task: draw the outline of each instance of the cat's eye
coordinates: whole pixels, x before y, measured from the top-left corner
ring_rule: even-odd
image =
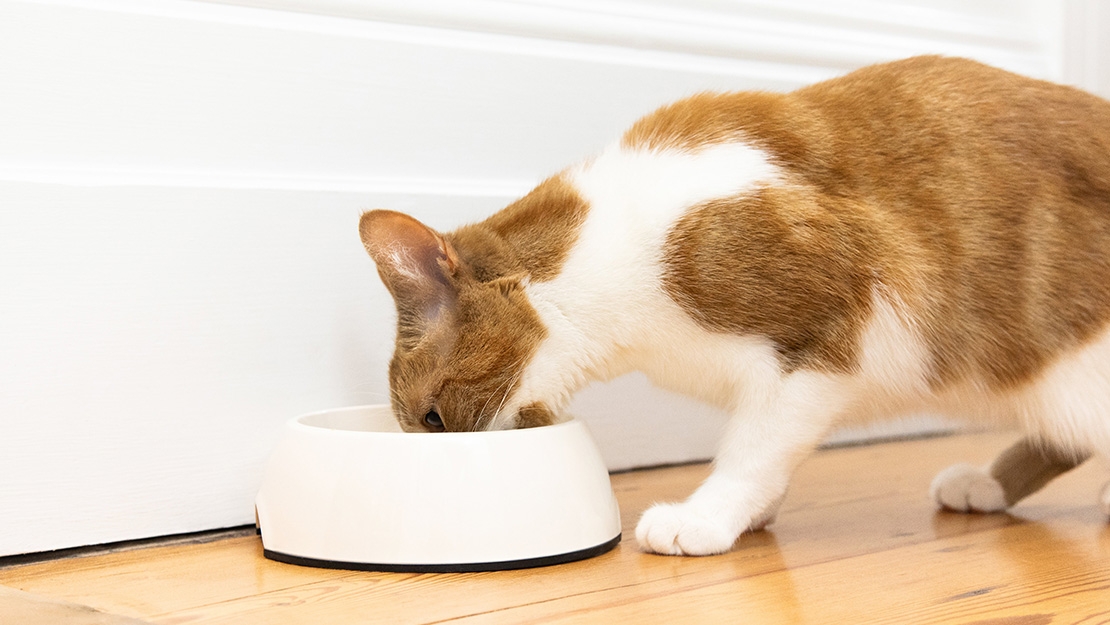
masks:
[[[426,413],[423,419],[425,425],[431,429],[439,431],[444,430],[444,425],[441,417],[436,410],[431,410]]]

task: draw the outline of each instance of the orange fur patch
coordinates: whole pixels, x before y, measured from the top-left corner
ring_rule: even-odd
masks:
[[[588,205],[561,176],[554,176],[544,181],[528,194],[482,222],[461,228],[447,236],[473,268],[478,279],[485,280],[515,276],[519,278],[526,276],[532,281],[538,282],[552,279],[557,275],[577,238],[578,232],[588,213]]]
[[[668,294],[702,325],[714,331],[769,337],[778,347],[788,370],[801,367],[847,371],[858,358],[856,339],[870,309],[876,251],[870,242],[875,238],[865,219],[809,189],[767,187],[751,195],[708,202],[690,210],[673,228],[664,247],[664,286]]]
[[[723,331],[761,331],[775,339],[792,360],[839,368],[851,362],[858,343],[864,292],[873,283],[892,289],[907,304],[931,353],[934,387],[971,378],[1001,389],[1024,383],[1060,354],[1093,338],[1110,318],[1110,103],[1075,89],[1026,78],[962,59],[923,57],[871,67],[784,95],[764,93],[703,94],[663,108],[634,125],[622,139],[626,148],[696,150],[711,143],[744,140],[766,150],[788,174],[788,188],[699,206],[678,225],[668,245],[668,291],[708,328]],[[780,322],[759,321],[760,308],[778,311]]]

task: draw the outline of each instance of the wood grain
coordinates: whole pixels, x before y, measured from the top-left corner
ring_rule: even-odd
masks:
[[[1011,434],[982,434],[822,451],[801,467],[777,522],[767,531],[744,536],[730,554],[703,558],[674,558],[642,554],[631,535],[639,514],[654,501],[682,498],[708,473],[708,465],[694,465],[614,475],[613,482],[622,510],[625,540],[615,551],[587,561],[533,570],[468,574],[383,574],[320,570],[279,564],[263,559],[257,537],[239,537],[208,544],[171,546],[0,569],[0,583],[160,624],[264,622],[278,624],[337,622],[423,623],[448,621],[510,623],[555,622],[788,622],[960,623],[1018,618],[1015,622],[1110,622],[1110,529],[1094,503],[1107,472],[1095,462],[1079,468],[1004,515],[966,515],[937,512],[926,496],[929,480],[938,469],[960,460],[984,463],[1013,439]]]
[[[146,625],[143,621],[101,612],[90,607],[32,594],[0,586],[0,622],[23,625]]]

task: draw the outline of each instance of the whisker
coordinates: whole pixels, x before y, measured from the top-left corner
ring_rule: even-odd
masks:
[[[475,431],[481,431],[480,425],[485,413],[486,408],[488,407],[489,403],[496,394],[501,389],[502,385],[499,385],[494,391],[494,392],[489,395],[481,408],[478,412],[478,417],[475,423]]]
[[[397,411],[403,413],[407,411],[407,407],[396,389],[391,386],[389,390],[389,397],[391,405],[396,407]]]
[[[493,392],[489,394],[478,414],[478,417],[474,425],[474,431],[483,431],[485,427],[487,427],[492,420],[492,416],[497,413],[487,414],[486,410],[492,399],[498,395],[502,388],[512,380],[507,379],[496,387]],[[487,421],[485,425],[483,425],[483,420]]]
[[[475,424],[475,431],[480,431],[492,425],[498,413],[504,404],[513,387],[519,379],[522,372],[519,368],[524,362],[525,357],[521,357],[511,364],[510,369],[518,369],[518,373],[514,376],[507,379],[494,390],[487,399],[479,413],[479,417]],[[497,409],[488,415],[485,425],[482,425],[482,421],[486,414],[486,410],[490,401],[503,389],[505,389]]]
[[[503,407],[509,395],[513,388],[519,380],[523,373],[521,369],[512,379],[501,400],[498,407],[494,412],[490,422],[491,425]]]

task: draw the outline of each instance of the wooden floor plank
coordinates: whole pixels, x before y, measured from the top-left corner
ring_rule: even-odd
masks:
[[[258,538],[242,537],[205,545],[177,546],[0,569],[0,583],[160,623],[204,623],[437,622],[543,622],[563,620],[607,622],[678,622],[674,606],[685,606],[686,615],[732,621],[740,614],[749,622],[860,622],[908,622],[963,622],[1030,613],[1075,617],[1096,613],[1100,595],[1109,607],[1110,531],[1094,504],[1106,471],[1096,465],[1082,467],[1017,507],[1012,515],[965,515],[937,513],[925,495],[933,473],[955,461],[985,462],[1014,437],[1006,435],[982,434],[822,451],[800,469],[777,522],[767,531],[745,536],[731,553],[707,558],[671,558],[640,553],[631,534],[639,514],[654,501],[684,498],[708,472],[708,466],[697,465],[615,475],[612,481],[621,506],[625,539],[617,550],[588,561],[526,571],[431,575],[359,573],[295,567],[263,560]]]
[[[1110,533],[1101,517],[1071,508],[1066,515],[1053,517],[1051,523],[1019,522],[992,532],[958,535],[890,550],[751,575],[746,571],[729,579],[703,577],[612,589],[450,621],[454,622],[543,623],[578,622],[616,623],[663,622],[727,622],[741,616],[744,623],[934,623],[971,622],[1007,616],[1046,615],[1054,623],[1105,622],[1110,618]]]
[[[139,617],[252,595],[270,588],[286,588],[346,576],[350,572],[321,570],[278,565],[263,558],[259,539],[250,535],[209,544],[161,547],[83,558],[60,560],[0,571],[0,583],[33,592],[63,597],[69,601],[90,605],[107,611]],[[186,587],[189,592],[177,592]]]
[[[32,594],[0,586],[0,623],[14,625],[150,625],[143,621],[102,612],[86,606]]]

